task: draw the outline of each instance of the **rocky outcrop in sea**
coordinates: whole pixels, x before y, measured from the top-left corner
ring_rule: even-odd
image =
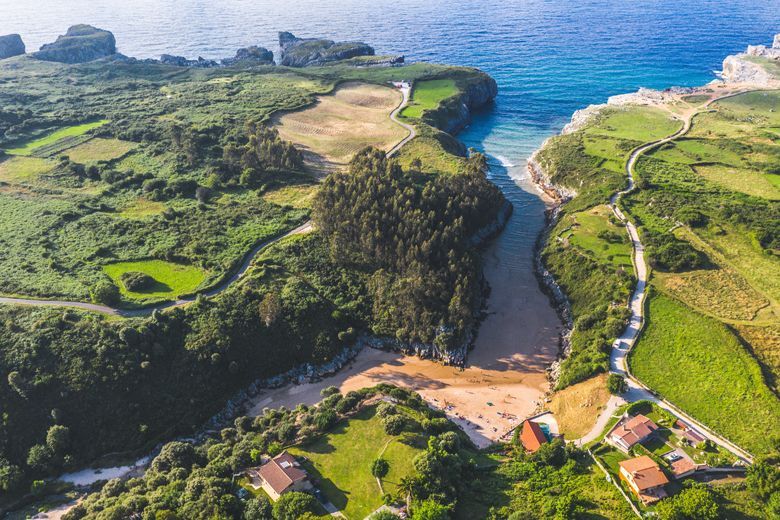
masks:
[[[40,50],[31,54],[35,58],[41,60],[72,64],[92,61],[116,54],[116,44],[114,36],[111,32],[88,25],[81,24],[70,27],[64,35],[59,36],[55,42],[43,45]]]
[[[248,65],[274,65],[273,53],[264,47],[253,46],[238,49],[234,57],[221,59],[220,61],[199,57],[196,59],[191,59],[181,56],[165,54],[160,56],[159,62],[168,65],[181,67],[202,68],[211,68],[243,64]]]
[[[336,42],[327,39],[305,38],[299,38],[288,32],[279,32],[279,43],[281,50],[280,65],[294,67],[301,67],[321,65],[331,62],[345,60],[361,56],[373,56],[375,53],[374,48],[363,42]]]
[[[780,82],[780,78],[773,74],[762,64],[760,60],[771,60],[780,64],[780,34],[776,34],[771,48],[764,45],[749,45],[745,53],[729,56],[724,60],[721,75],[727,83],[748,83],[760,86],[775,86]]]
[[[235,65],[241,63],[256,65],[274,65],[274,53],[264,47],[254,46],[247,47],[238,49],[234,57],[222,59],[221,64],[226,66]]]
[[[25,46],[20,35],[18,34],[10,34],[6,35],[0,36],[0,59],[4,59],[24,54],[26,51]]]

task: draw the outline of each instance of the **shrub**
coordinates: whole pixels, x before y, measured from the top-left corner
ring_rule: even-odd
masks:
[[[91,298],[95,303],[109,305],[113,305],[119,302],[120,298],[120,294],[118,288],[112,283],[106,280],[101,280],[93,286],[90,292]]]
[[[392,416],[385,417],[382,421],[383,426],[385,431],[388,435],[399,435],[405,429],[407,425],[407,421],[403,416],[399,415],[390,415]]]
[[[380,478],[386,476],[389,470],[389,465],[388,461],[382,458],[378,458],[373,461],[371,471],[373,476]]]
[[[614,395],[620,395],[626,392],[628,388],[628,386],[623,376],[616,374],[610,374],[607,381],[607,388],[610,393]]]
[[[131,271],[121,273],[120,280],[127,291],[139,292],[150,289],[155,285],[156,281],[153,277],[141,272]]]
[[[293,491],[284,494],[279,498],[273,506],[273,515],[276,520],[297,520],[307,513],[314,513],[316,506],[316,499],[311,495],[300,492]]]
[[[378,405],[376,412],[378,416],[383,418],[388,416],[398,414],[397,408],[392,403],[383,402]]]

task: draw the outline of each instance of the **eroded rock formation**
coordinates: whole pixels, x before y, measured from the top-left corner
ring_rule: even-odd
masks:
[[[0,36],[0,59],[3,59],[19,55],[25,54],[26,51],[25,46],[19,34],[10,34],[8,35]]]
[[[40,50],[32,54],[36,59],[65,63],[84,63],[116,54],[116,44],[114,36],[111,32],[82,24],[70,27],[64,35],[59,36],[55,42],[43,45]]]

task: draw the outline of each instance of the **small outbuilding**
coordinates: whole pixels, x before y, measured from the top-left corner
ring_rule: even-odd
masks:
[[[521,430],[520,439],[523,446],[527,451],[532,453],[537,451],[544,443],[548,442],[548,440],[538,423],[526,419],[521,426]]]

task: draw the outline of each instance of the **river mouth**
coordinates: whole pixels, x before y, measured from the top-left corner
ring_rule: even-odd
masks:
[[[431,405],[445,411],[449,418],[459,424],[478,447],[485,447],[499,440],[521,422],[541,407],[549,386],[546,370],[557,357],[562,325],[547,296],[542,291],[534,268],[537,240],[546,225],[545,211],[551,203],[534,185],[522,166],[509,165],[506,161],[490,157],[490,176],[515,208],[502,233],[483,251],[483,272],[491,288],[486,304],[486,316],[481,325],[464,369],[412,356],[366,348],[346,367],[336,374],[313,383],[287,386],[267,391],[253,399],[249,415],[261,414],[264,408],[294,407],[301,402],[311,406],[321,399],[320,391],[330,385],[346,392],[381,383],[388,383],[416,391]]]

